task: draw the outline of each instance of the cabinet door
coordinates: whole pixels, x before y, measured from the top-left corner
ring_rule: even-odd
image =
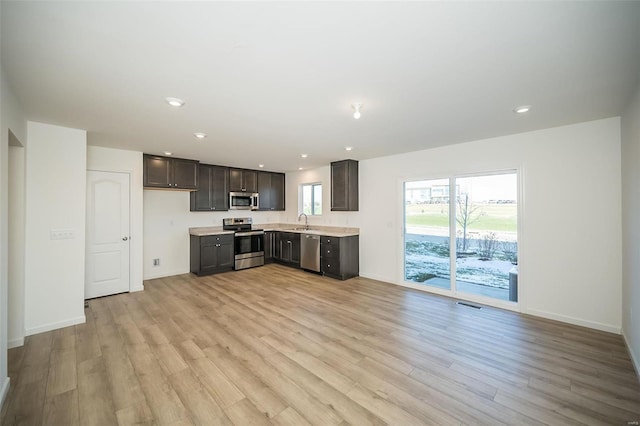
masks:
[[[191,189],[196,190],[198,181],[198,161],[174,158],[176,159],[172,159],[173,177],[173,187],[180,189]]]
[[[285,262],[291,262],[291,240],[288,233],[282,233],[282,232],[278,234],[278,259]]]
[[[144,175],[143,178],[143,186],[147,187],[168,188],[172,187],[172,176],[171,159],[165,157],[144,155],[143,168]]]
[[[229,171],[229,190],[232,192],[239,192],[243,191],[243,170],[231,168]]]
[[[301,250],[300,247],[300,234],[294,234],[294,235],[291,239],[291,251],[290,260],[291,262],[299,265],[300,261]]]
[[[244,187],[246,192],[253,193],[258,192],[257,175],[257,171],[251,170],[243,170],[243,181]]]
[[[234,248],[234,244],[233,237],[228,238],[224,235],[219,244],[218,249],[218,268],[233,268],[235,261]]]
[[[200,273],[205,274],[210,272],[215,271],[218,266],[218,252],[219,236],[206,236],[200,238]]]
[[[229,208],[229,199],[228,195],[229,191],[229,170],[227,167],[215,166],[211,166],[211,204],[212,210],[223,211],[227,211]]]
[[[190,195],[190,211],[208,211],[212,210],[212,167],[207,165],[198,165],[198,183],[196,191],[192,192]]]
[[[259,210],[273,210],[272,201],[272,173],[266,172],[257,172],[257,182],[259,197]]]
[[[358,162],[354,160],[345,160],[331,163],[331,211],[358,211]]]
[[[271,210],[281,211],[285,211],[285,175],[280,173],[273,173],[271,176]]]

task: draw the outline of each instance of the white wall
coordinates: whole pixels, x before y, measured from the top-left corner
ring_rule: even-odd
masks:
[[[136,291],[143,290],[143,204],[143,191],[142,187],[143,177],[143,157],[141,152],[105,148],[92,146],[87,146],[87,170],[119,172],[128,173],[130,177],[131,188],[130,197],[130,291]]]
[[[309,225],[339,226],[348,227],[357,227],[359,222],[361,212],[331,212],[331,193],[330,189],[331,177],[331,167],[328,165],[316,169],[287,173],[286,176],[286,209],[282,219],[288,223],[293,223],[297,221],[298,216],[301,211],[299,204],[300,185],[312,183],[322,183],[322,214],[317,216],[309,216],[308,221]]]
[[[24,326],[24,277],[25,265],[24,261],[25,249],[25,147],[11,135],[9,151],[9,214],[8,244],[10,248],[8,255],[8,280],[9,284],[8,299],[8,348],[23,346],[25,333]]]
[[[9,281],[8,269],[10,269],[8,261],[8,252],[13,248],[9,246],[8,231],[9,224],[8,205],[9,181],[8,161],[9,141],[9,129],[21,141],[25,144],[27,133],[27,127],[24,115],[6,80],[0,64],[0,407],[7,394],[9,386],[9,380],[7,372],[8,308],[8,296],[10,292],[9,287],[11,286],[11,292],[16,290]]]
[[[365,215],[361,225],[362,273],[394,281],[401,281],[401,257],[390,268],[387,259],[392,259],[401,248],[402,223],[399,192],[401,180],[416,177],[435,177],[478,172],[518,168],[522,179],[519,277],[521,292],[520,307],[525,312],[611,331],[620,331],[621,276],[620,257],[620,149],[619,120],[615,118],[480,141],[364,162],[361,166],[361,207],[363,211],[376,210],[381,203],[396,206],[393,215],[389,206],[382,215]],[[381,248],[376,239],[397,242]]]
[[[329,212],[330,167],[287,175],[287,219],[294,217],[298,184],[319,181],[323,183],[324,215],[313,219],[314,224],[360,227],[360,273],[364,276],[395,283],[402,283],[402,181],[408,179],[446,177],[451,175],[519,168],[522,181],[519,259],[520,309],[527,313],[614,332],[621,332],[621,284],[620,122],[618,117],[590,122],[363,161],[359,163],[360,212]]]
[[[640,85],[621,118],[622,148],[622,218],[623,240],[623,303],[622,308],[623,334],[626,339],[638,374],[640,375],[640,265],[640,216],[640,193],[639,189],[640,175]]]
[[[84,322],[84,289],[86,168],[87,160],[85,131],[32,122],[28,122],[26,181],[25,302],[25,328],[28,335]],[[50,240],[50,230],[65,229],[73,230],[75,237],[71,239]]]
[[[144,279],[149,279],[166,276],[189,273],[189,227],[222,226],[222,219],[228,217],[252,217],[255,225],[267,223],[280,222],[283,212],[254,212],[243,210],[237,210],[225,212],[190,212],[190,192],[158,190],[144,190],[144,252],[143,259]],[[160,266],[153,266],[153,258],[160,258]]]

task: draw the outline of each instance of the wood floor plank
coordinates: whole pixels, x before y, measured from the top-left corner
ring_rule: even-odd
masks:
[[[194,374],[189,370],[173,373],[169,378],[171,384],[187,409],[196,424],[207,425],[219,425],[228,424],[228,420],[224,412],[214,399],[205,389],[202,384]]]
[[[56,425],[75,426],[80,425],[77,389],[74,389],[63,393],[59,393],[47,398],[44,407],[43,419],[42,424],[47,425]]]
[[[80,424],[88,426],[91,425],[117,425],[117,420],[116,413],[109,387],[109,380],[104,361],[102,357],[96,357],[79,362],[77,367],[78,371],[78,392],[79,414]]]
[[[589,425],[625,424],[640,419],[640,385],[621,336],[493,308],[469,309],[456,304],[455,300],[359,277],[342,282],[279,265],[267,266],[203,277],[186,274],[145,281],[145,291],[90,300],[85,311],[87,323],[26,337],[24,347],[8,351],[11,387],[0,418],[1,425],[79,424],[158,425],[218,424],[243,426],[247,424],[310,425],[458,424]]]
[[[127,346],[127,352],[140,383],[148,404],[156,420],[161,424],[169,425],[180,422],[190,421],[190,417],[182,402],[169,382],[158,361],[151,351],[148,345],[142,344],[143,345]]]

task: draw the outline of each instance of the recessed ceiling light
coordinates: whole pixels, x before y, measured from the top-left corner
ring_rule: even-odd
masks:
[[[518,114],[523,114],[528,112],[531,110],[531,106],[529,105],[522,105],[524,106],[520,106],[514,109],[513,111]]]
[[[345,149],[346,151],[350,151],[354,148],[350,146],[346,146]]]
[[[170,156],[172,155],[172,152],[164,152],[165,155]]]
[[[299,167],[298,170],[303,170],[303,168],[301,167]]]
[[[308,156],[308,154],[301,154],[301,158],[307,158]]]
[[[185,101],[181,99],[172,97],[169,97],[165,98],[166,102],[171,106],[176,107],[182,107],[185,103]]]
[[[207,137],[207,134],[199,132],[195,132],[197,133],[194,133],[194,136],[198,139],[203,139]]]
[[[259,168],[264,168],[264,164],[259,164]]]

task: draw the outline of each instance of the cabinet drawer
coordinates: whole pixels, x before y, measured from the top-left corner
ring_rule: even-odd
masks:
[[[209,235],[211,236],[206,236],[200,237],[200,242],[201,246],[224,243],[228,243],[233,241],[233,235]]]
[[[322,258],[331,259],[338,259],[339,257],[339,247],[338,245],[328,244],[325,244],[321,245],[321,256]]]
[[[335,258],[337,259],[322,259],[322,272],[326,274],[333,275],[340,275],[341,271],[340,270],[340,264],[339,259]]]

